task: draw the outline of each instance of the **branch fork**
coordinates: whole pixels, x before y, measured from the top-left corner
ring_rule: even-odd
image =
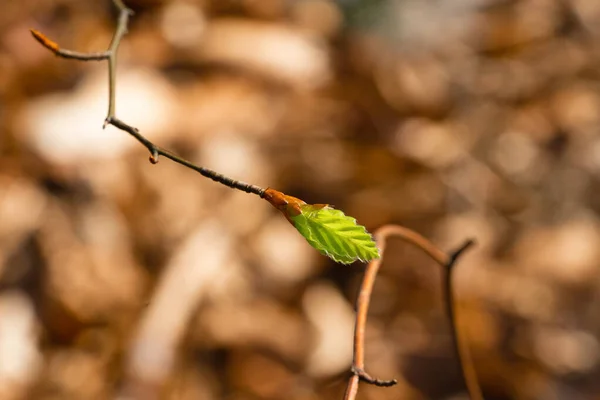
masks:
[[[107,50],[102,52],[94,52],[86,53],[63,49],[56,43],[37,30],[31,29],[32,36],[43,46],[59,57],[83,61],[108,61],[109,91],[108,111],[102,128],[106,128],[109,124],[128,133],[150,151],[149,161],[153,164],[158,163],[160,155],[195,171],[206,177],[231,188],[258,195],[262,198],[266,190],[258,186],[233,179],[210,169],[197,165],[179,156],[174,153],[155,144],[141,134],[139,130],[116,117],[116,69],[118,48],[127,30],[129,19],[134,13],[131,9],[127,8],[121,0],[112,0],[119,13],[117,27]]]

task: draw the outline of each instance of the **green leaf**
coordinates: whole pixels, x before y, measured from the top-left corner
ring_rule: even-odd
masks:
[[[295,216],[289,215],[290,220],[296,228],[314,248],[339,263],[348,264],[358,260],[366,262],[379,257],[379,251],[372,237],[363,226],[357,224],[355,219],[346,215],[341,211],[322,205],[311,205],[305,204],[300,206],[301,213]]]

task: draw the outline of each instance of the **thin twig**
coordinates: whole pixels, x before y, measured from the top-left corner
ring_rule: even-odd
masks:
[[[109,55],[108,59],[109,63],[109,102],[108,111],[104,126],[110,122],[109,120],[115,116],[116,88],[116,68],[118,49],[119,46],[123,37],[127,32],[129,17],[133,15],[133,11],[125,6],[121,0],[113,0],[113,2],[119,11],[119,17],[117,27],[110,44],[108,50]]]
[[[103,52],[84,53],[63,49],[56,43],[37,30],[31,29],[32,35],[38,42],[51,51],[57,56],[68,59],[74,59],[84,61],[98,61],[107,60],[109,73],[109,92],[108,111],[103,126],[111,125],[130,134],[150,151],[150,162],[156,165],[161,155],[195,171],[206,177],[231,188],[258,195],[262,198],[266,190],[258,186],[235,180],[210,169],[196,165],[166,149],[156,145],[141,134],[138,129],[124,122],[116,117],[116,69],[118,48],[127,30],[129,19],[133,14],[132,10],[126,7],[122,0],[112,0],[119,12],[119,16],[117,26],[108,49]]]
[[[68,50],[59,48],[58,44],[53,41],[49,39],[43,34],[35,29],[30,30],[35,39],[46,48],[51,51],[57,56],[68,59],[73,59],[81,61],[100,61],[107,60],[110,55],[109,51],[90,53],[85,53]]]
[[[459,256],[474,242],[468,241],[458,250],[448,255],[438,248],[423,236],[405,227],[394,225],[387,225],[378,229],[374,234],[381,253],[381,258],[371,261],[365,272],[358,295],[354,339],[354,353],[352,369],[352,375],[347,385],[344,400],[355,400],[360,380],[379,386],[393,386],[397,380],[384,381],[373,378],[364,371],[365,357],[365,334],[369,303],[376,276],[380,267],[385,250],[387,238],[393,236],[400,237],[405,241],[414,245],[422,250],[437,263],[445,269],[444,290],[448,316],[451,322],[451,332],[460,363],[466,386],[472,400],[483,400],[474,369],[470,359],[467,346],[463,345],[456,328],[454,305],[451,287],[451,272]]]
[[[150,153],[150,162],[155,165],[158,161],[159,154],[193,170],[208,178],[231,188],[258,195],[262,198],[266,189],[241,181],[238,181],[204,167],[196,165],[189,161],[183,158],[178,156],[172,152],[156,145],[139,133],[138,129],[127,124],[115,117],[107,117],[107,123],[116,127],[130,134],[146,147]]]
[[[446,311],[451,327],[451,333],[453,345],[457,356],[465,384],[471,400],[484,400],[482,392],[479,384],[466,339],[464,336],[459,334],[459,325],[457,318],[455,307],[454,293],[452,289],[452,279],[455,265],[460,256],[469,248],[474,244],[474,240],[468,240],[456,250],[449,254],[447,262],[444,265],[445,269],[445,273],[443,281],[444,289],[444,300],[446,307]]]

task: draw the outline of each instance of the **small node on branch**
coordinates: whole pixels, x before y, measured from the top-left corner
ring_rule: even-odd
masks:
[[[155,149],[153,149],[150,154],[149,159],[150,163],[155,164],[157,164],[159,161],[159,154],[157,150]]]

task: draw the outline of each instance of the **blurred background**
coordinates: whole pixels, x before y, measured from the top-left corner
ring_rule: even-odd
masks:
[[[117,84],[117,116],[140,129],[150,139],[195,162],[235,178],[283,191],[311,203],[332,203],[372,230],[384,224],[397,223],[415,229],[447,251],[474,237],[479,244],[458,263],[455,279],[461,331],[467,334],[486,399],[600,399],[600,1],[587,0],[126,0],[135,13],[120,49]],[[165,159],[151,166],[145,149],[125,133],[102,125],[107,109],[107,64],[59,59],[34,41],[27,29],[36,27],[65,48],[83,51],[104,51],[111,39],[117,15],[109,0],[3,0],[0,22],[0,399],[341,399],[351,363],[354,302],[364,265],[337,266],[310,247],[277,211],[257,197],[225,188]],[[375,287],[367,330],[367,371],[382,379],[397,378],[400,384],[389,389],[360,385],[359,399],[467,399],[451,343],[440,291],[441,270],[421,253],[398,240],[391,240]]]

